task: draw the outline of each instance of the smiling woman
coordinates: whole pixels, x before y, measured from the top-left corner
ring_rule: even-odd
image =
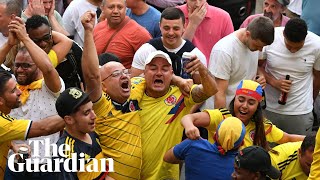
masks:
[[[181,123],[185,128],[185,132],[188,138],[192,139],[196,139],[200,137],[199,130],[194,126],[198,126],[207,128],[212,137],[213,137],[215,130],[220,122],[226,118],[232,116],[239,118],[243,122],[246,127],[246,133],[243,145],[239,148],[241,149],[249,146],[256,145],[260,146],[267,150],[270,150],[270,147],[268,146],[268,142],[276,142],[280,144],[287,142],[298,141],[303,140],[304,136],[294,135],[285,133],[263,117],[262,110],[260,104],[262,97],[262,88],[257,82],[250,80],[242,80],[237,89],[235,97],[230,104],[229,110],[225,109],[204,110],[203,112],[186,115],[186,116],[182,118]],[[213,142],[212,138],[210,138],[209,141]]]

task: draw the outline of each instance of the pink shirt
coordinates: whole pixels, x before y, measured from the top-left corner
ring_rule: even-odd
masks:
[[[263,16],[263,14],[255,14],[253,15],[252,15],[246,18],[241,25],[240,28],[246,28],[251,21],[255,18],[259,16]],[[282,19],[281,26],[285,26],[286,24],[290,19],[289,17],[282,15]]]
[[[209,5],[207,5],[207,12],[205,17],[198,27],[193,38],[192,43],[206,56],[207,64],[209,64],[210,54],[213,47],[219,40],[226,36],[234,31],[232,21],[229,14],[225,11],[219,8]],[[187,26],[189,22],[188,11],[187,5],[185,4],[186,5],[178,6],[183,12],[186,18],[186,24]]]

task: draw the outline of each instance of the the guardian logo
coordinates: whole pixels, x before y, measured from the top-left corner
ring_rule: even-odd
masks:
[[[67,172],[114,172],[114,163],[112,158],[103,158],[99,159],[91,158],[86,158],[84,153],[76,154],[78,153],[71,153],[71,158],[64,153],[64,151],[70,151],[71,149],[69,145],[65,144],[60,145],[59,147],[55,144],[50,144],[50,139],[43,140],[30,140],[29,146],[33,144],[34,148],[32,159],[30,158],[24,159],[24,162],[14,162],[18,155],[23,160],[23,154],[13,154],[9,157],[8,162],[8,167],[11,171],[16,172],[61,172],[61,166]],[[39,147],[40,143],[45,145],[45,158],[40,158],[39,151]],[[91,163],[86,166],[89,162]]]

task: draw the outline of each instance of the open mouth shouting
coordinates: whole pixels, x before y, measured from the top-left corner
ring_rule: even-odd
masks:
[[[129,80],[126,80],[121,83],[121,87],[123,91],[128,92],[130,91],[129,82]]]
[[[162,79],[155,79],[153,84],[156,86],[162,86],[164,83]]]

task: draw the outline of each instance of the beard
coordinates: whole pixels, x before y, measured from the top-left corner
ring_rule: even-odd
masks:
[[[274,21],[274,17],[272,12],[268,12],[264,11],[263,16],[270,18],[273,22]]]

